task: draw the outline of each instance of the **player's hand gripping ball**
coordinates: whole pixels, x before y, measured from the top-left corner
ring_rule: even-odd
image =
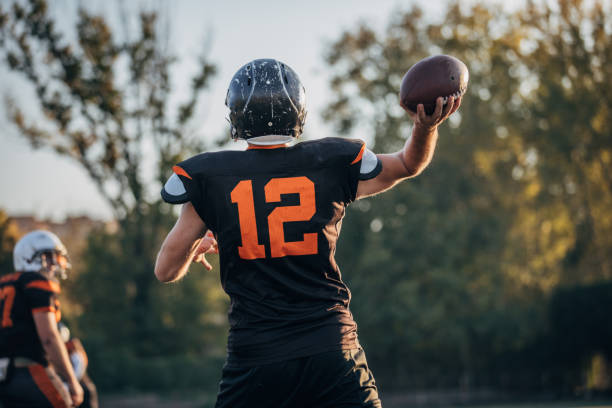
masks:
[[[405,109],[416,112],[418,104],[423,104],[427,115],[434,113],[437,97],[444,97],[445,106],[449,96],[461,97],[467,89],[469,73],[465,64],[457,58],[446,55],[436,55],[421,60],[411,67],[403,77],[400,90],[400,105]]]

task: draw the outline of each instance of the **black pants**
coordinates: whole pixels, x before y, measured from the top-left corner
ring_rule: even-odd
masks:
[[[291,360],[248,368],[232,368],[224,367],[215,408],[265,407],[284,408],[344,408],[371,407],[380,408],[381,405],[373,376],[368,367],[363,349],[330,351],[328,352]]]
[[[3,408],[63,408],[72,406],[70,396],[57,375],[50,367],[44,367],[38,364],[34,364],[27,367],[14,368],[14,369],[8,380],[0,385],[0,403]]]

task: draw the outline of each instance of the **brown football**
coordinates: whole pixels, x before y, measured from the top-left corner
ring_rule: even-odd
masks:
[[[423,104],[425,109],[426,114],[431,115],[435,108],[435,102],[438,97],[461,96],[466,92],[469,77],[469,73],[465,64],[457,58],[447,55],[436,55],[421,60],[414,65],[407,71],[402,80],[400,91],[400,104],[403,108],[416,112],[418,104]]]

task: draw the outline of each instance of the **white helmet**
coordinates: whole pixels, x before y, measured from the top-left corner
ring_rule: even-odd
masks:
[[[13,252],[13,257],[15,270],[21,272],[38,272],[44,269],[48,270],[55,266],[61,277],[65,279],[66,275],[66,270],[71,267],[68,258],[67,250],[59,238],[54,234],[48,231],[42,230],[35,230],[23,236],[17,243]],[[44,254],[53,254],[54,256],[50,259]]]

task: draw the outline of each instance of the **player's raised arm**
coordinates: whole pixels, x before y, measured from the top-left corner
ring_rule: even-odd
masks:
[[[184,276],[187,272],[188,268],[192,261],[201,262],[208,270],[213,269],[204,257],[204,253],[217,252],[217,244],[215,239],[210,235],[205,235],[206,227],[204,223],[196,212],[192,204],[188,202],[183,205],[179,218],[176,223],[164,241],[158,254],[155,266],[155,274],[158,280],[162,282],[172,282],[177,280]]]
[[[438,126],[460,107],[461,99],[450,96],[445,107],[443,104],[443,97],[438,98],[435,110],[432,115],[426,115],[423,104],[418,105],[416,113],[406,110],[414,122],[412,133],[402,150],[394,153],[377,155],[382,164],[382,169],[379,175],[373,179],[359,181],[356,199],[380,193],[392,187],[402,180],[416,176],[422,172],[432,159],[438,136]]]
[[[402,150],[395,153],[377,155],[383,167],[381,171],[375,178],[359,181],[356,199],[379,193],[392,187],[400,181],[420,174],[431,161],[436,145],[438,134],[437,127],[459,108],[462,96],[467,88],[469,73],[464,63],[454,57],[446,55],[436,55],[419,61],[409,69],[402,80],[400,91],[400,104],[406,111],[414,122],[412,133]]]

